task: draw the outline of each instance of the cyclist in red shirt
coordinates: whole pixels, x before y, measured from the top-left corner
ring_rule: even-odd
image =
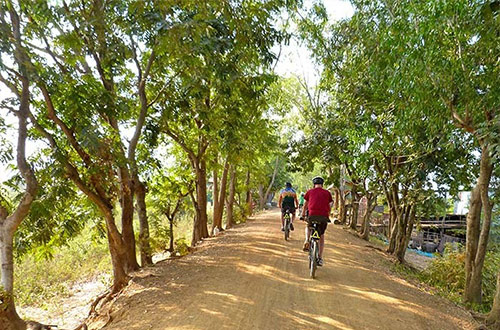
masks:
[[[320,223],[319,228],[320,238],[319,247],[319,255],[318,266],[323,266],[323,258],[322,260],[325,239],[324,236],[328,223],[330,222],[329,217],[333,200],[331,193],[327,190],[323,188],[324,179],[321,177],[314,177],[313,182],[314,188],[308,190],[304,197],[305,201],[304,208],[303,206],[301,219],[304,219],[307,210],[308,213],[306,231],[306,235],[303,250],[308,252],[309,248],[309,238],[310,232],[309,227],[312,221]]]

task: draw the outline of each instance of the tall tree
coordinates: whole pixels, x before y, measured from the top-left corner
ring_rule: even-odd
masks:
[[[261,73],[267,71],[275,57],[270,48],[284,36],[272,26],[272,18],[286,5],[280,1],[272,1],[265,5],[257,1],[237,2],[232,3],[216,1],[207,1],[202,4],[186,1],[180,3],[176,22],[178,29],[176,34],[163,35],[159,45],[164,45],[165,53],[171,55],[164,61],[165,73],[159,80],[165,80],[174,75],[172,88],[166,89],[156,110],[162,114],[161,131],[182,147],[190,161],[193,172],[196,176],[196,193],[197,217],[194,225],[192,243],[195,244],[201,239],[208,236],[207,219],[207,164],[210,160],[208,150],[211,146],[216,147],[227,131],[232,129],[230,123],[248,109],[238,108],[234,103],[241,104],[238,100],[258,97],[269,78],[269,74]],[[286,6],[295,6],[295,2],[291,1]]]
[[[13,242],[16,231],[29,212],[37,193],[38,183],[32,168],[26,159],[26,143],[28,136],[28,122],[30,110],[30,88],[31,78],[29,71],[27,55],[22,46],[22,27],[19,15],[14,8],[12,2],[0,3],[0,29],[2,33],[0,40],[2,47],[2,54],[4,50],[13,55],[17,68],[7,68],[3,62],[3,57],[0,61],[0,68],[3,72],[6,68],[16,79],[0,76],[0,80],[17,98],[16,102],[18,109],[13,111],[18,118],[16,158],[17,167],[25,183],[24,193],[16,207],[10,210],[0,201],[0,247],[1,277],[0,300],[0,324],[7,330],[13,330],[24,329],[26,325],[16,312],[14,297],[14,265]]]
[[[142,234],[146,230],[144,225],[145,213],[135,156],[135,152],[148,109],[154,100],[147,103],[144,85],[148,77],[155,57],[153,51],[143,50],[153,43],[145,38],[138,41],[134,34],[141,31],[137,26],[130,27],[127,22],[129,12],[138,7],[134,2],[127,3],[115,2],[104,4],[98,0],[89,2],[52,4],[43,3],[38,6],[15,6],[24,20],[25,32],[21,47],[26,55],[25,62],[34,78],[39,94],[35,94],[36,106],[30,117],[39,134],[49,142],[54,158],[58,160],[66,175],[100,210],[106,222],[114,275],[113,292],[118,290],[128,281],[127,272],[138,268],[135,250],[135,238],[132,224],[134,192],[138,192]],[[126,146],[123,125],[130,124],[135,129],[130,142]],[[120,208],[121,232],[115,221],[115,207],[118,201]],[[136,84],[132,81],[133,72],[128,64],[136,63],[137,75]],[[139,96],[135,99],[129,97],[134,91],[134,86]],[[139,58],[138,43],[143,47]],[[38,46],[35,39],[40,40],[44,46]],[[153,25],[158,21],[149,20]],[[142,260],[147,263],[144,253]]]
[[[234,224],[234,220],[233,215],[235,199],[236,187],[236,165],[231,165],[230,171],[230,175],[229,194],[227,200],[227,209],[226,224],[226,228],[231,228]]]

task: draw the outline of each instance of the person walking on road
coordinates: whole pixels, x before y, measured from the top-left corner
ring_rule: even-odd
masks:
[[[303,206],[305,202],[304,195],[305,195],[304,192],[302,192],[300,193],[299,202],[299,213],[301,213]]]

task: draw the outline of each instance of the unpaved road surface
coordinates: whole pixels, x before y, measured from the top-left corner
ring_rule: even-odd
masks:
[[[308,277],[307,253],[301,251],[304,235],[304,224],[298,220],[290,241],[286,242],[279,228],[279,214],[277,210],[260,214],[245,224],[204,242],[196,252],[181,259],[162,262],[151,268],[143,270],[112,306],[110,311],[90,328],[100,328],[107,321],[106,329],[327,329],[475,329],[474,322],[466,311],[441,298],[429,294],[393,275],[387,270],[388,262],[383,253],[367,246],[367,243],[353,236],[337,226],[330,225],[326,233],[325,265],[317,270],[317,278],[313,280]]]

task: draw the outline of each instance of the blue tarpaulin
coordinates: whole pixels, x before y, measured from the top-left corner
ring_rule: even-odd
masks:
[[[432,253],[428,252],[426,252],[419,250],[412,249],[408,249],[408,250],[416,253],[423,256],[427,257],[432,258],[436,257],[436,255]]]

